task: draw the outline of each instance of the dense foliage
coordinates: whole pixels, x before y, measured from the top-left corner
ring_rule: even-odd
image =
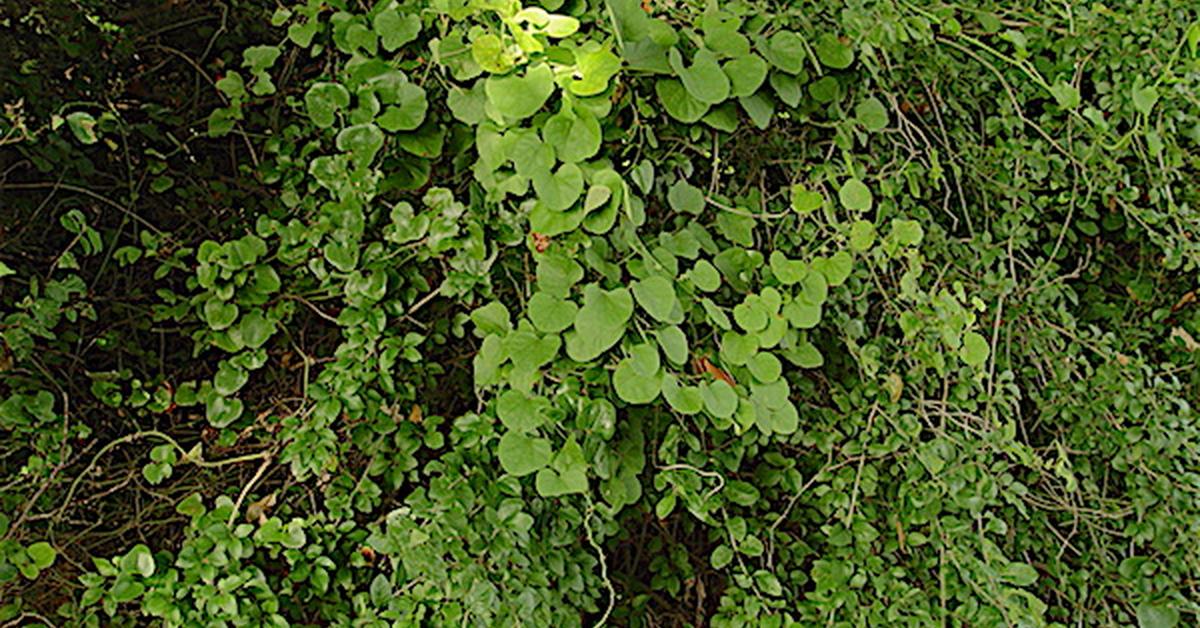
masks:
[[[883,0],[819,3],[754,0],[333,0],[148,4],[131,10],[83,1],[1,4],[0,183],[0,623],[19,625],[314,626],[502,625],[1165,626],[1200,624],[1200,444],[1197,276],[1200,262],[1200,17],[1196,4],[1177,0],[944,4]]]

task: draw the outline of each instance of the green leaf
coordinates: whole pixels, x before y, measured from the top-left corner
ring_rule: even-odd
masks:
[[[849,242],[851,249],[857,252],[863,252],[868,250],[874,245],[876,238],[876,231],[873,223],[863,220],[859,220],[852,223],[850,231]]]
[[[496,334],[503,335],[511,330],[510,314],[505,306],[500,301],[493,301],[476,309],[471,314],[471,319],[479,330],[480,335]]]
[[[1006,565],[1001,575],[1004,580],[1017,586],[1030,586],[1038,579],[1038,572],[1031,566],[1025,563],[1017,562],[1013,562]]]
[[[173,468],[170,464],[160,463],[149,463],[142,468],[142,476],[152,485],[157,485],[172,475]]]
[[[553,296],[566,299],[571,288],[583,278],[583,268],[569,257],[557,251],[544,253],[538,260],[536,268],[537,284],[539,289]]]
[[[739,31],[741,19],[719,19],[717,14],[706,13],[703,20],[704,38],[707,47],[724,56],[731,57],[740,57],[750,54],[750,40]]]
[[[1081,103],[1081,97],[1077,88],[1065,81],[1059,81],[1050,87],[1050,92],[1060,107],[1067,110],[1076,109]]]
[[[582,195],[584,183],[583,171],[574,163],[564,163],[553,174],[548,170],[540,171],[532,177],[533,185],[537,193],[539,202],[550,211],[559,212],[569,209]]]
[[[923,229],[918,221],[903,219],[894,219],[892,223],[891,237],[899,244],[903,246],[914,246],[920,243],[923,238]]]
[[[612,197],[612,191],[609,187],[601,185],[592,185],[589,189],[585,199],[583,208],[585,212],[592,212],[603,207],[608,204]]]
[[[772,72],[770,75],[770,83],[775,93],[783,103],[790,107],[794,108],[798,106],[803,96],[802,84],[797,77],[783,72]]]
[[[641,307],[654,318],[662,322],[677,323],[681,317],[681,313],[677,311],[680,306],[674,290],[674,284],[668,279],[657,274],[633,284],[633,293]]]
[[[990,354],[990,346],[984,337],[978,333],[974,332],[968,332],[964,334],[962,344],[959,353],[960,358],[969,366],[978,367],[984,364],[987,360]]]
[[[790,192],[791,208],[798,213],[803,214],[809,213],[818,209],[824,204],[824,197],[820,192],[808,190],[804,185],[796,184],[791,187]]]
[[[243,402],[239,399],[222,397],[217,396],[208,403],[206,409],[206,417],[210,425],[217,428],[224,428],[240,418],[243,412],[244,408]]]
[[[677,48],[672,48],[668,53],[669,62],[689,94],[699,102],[713,104],[721,103],[729,97],[731,88],[729,78],[720,67],[716,55],[707,49],[698,49],[694,55],[691,66],[685,65],[681,54]]]
[[[93,116],[86,112],[77,111],[67,115],[65,119],[72,133],[80,143],[87,145],[95,144],[99,139],[95,129],[97,122]]]
[[[778,380],[782,373],[782,364],[774,355],[768,352],[760,352],[753,357],[748,363],[748,367],[752,375],[759,381],[763,383],[770,383]]]
[[[677,504],[677,498],[676,493],[670,492],[663,496],[655,505],[655,515],[660,519],[667,519],[674,510]]]
[[[748,482],[737,480],[730,480],[725,486],[722,492],[722,496],[726,499],[736,504],[749,507],[757,503],[761,496],[759,491],[753,485]]]
[[[471,46],[472,59],[483,69],[494,74],[503,74],[511,70],[515,64],[515,55],[499,36],[491,33],[487,33],[473,39]]]
[[[556,38],[568,37],[578,31],[580,24],[578,19],[569,16],[552,14],[538,7],[527,7],[518,12],[515,18],[518,22],[527,22],[536,27],[543,33],[549,37]]]
[[[668,189],[668,203],[675,212],[697,215],[705,208],[705,196],[701,190],[683,179],[679,179]]]
[[[681,122],[691,124],[700,120],[709,111],[709,105],[697,99],[691,95],[679,79],[660,79],[655,84],[655,91],[664,108],[671,117]]]
[[[535,430],[545,422],[544,412],[549,408],[549,402],[544,397],[527,394],[513,390],[507,390],[497,398],[496,412],[502,423],[510,430],[523,433]]]
[[[555,358],[561,346],[560,336],[554,335],[543,337],[525,328],[511,333],[504,340],[504,351],[511,359],[515,368],[523,372],[531,372],[538,369]]]
[[[861,101],[856,105],[855,112],[855,116],[858,122],[868,131],[875,132],[882,130],[889,124],[889,117],[886,108],[880,100],[874,97],[870,97]]]
[[[531,297],[527,305],[527,313],[534,326],[544,333],[558,333],[568,328],[573,324],[579,308],[575,303],[549,294],[545,292],[538,292]]]
[[[733,102],[725,102],[711,109],[702,119],[703,123],[717,130],[732,133],[737,131],[740,123],[737,111],[737,104]]]
[[[706,410],[716,418],[730,418],[738,408],[738,398],[736,393],[726,382],[719,380],[700,384],[700,391]]]
[[[56,560],[57,552],[48,542],[36,542],[26,547],[26,553],[33,564],[39,571],[46,569],[52,565]]]
[[[850,45],[844,42],[837,36],[831,33],[826,33],[819,37],[815,46],[817,55],[822,64],[835,69],[844,69],[850,66],[854,60],[854,52]]]
[[[174,186],[174,180],[171,176],[161,175],[156,177],[151,181],[150,186],[151,191],[157,194],[165,192]]]
[[[302,23],[298,22],[289,25],[287,32],[288,39],[301,48],[308,48],[311,44],[314,37],[321,26],[321,22],[314,17],[310,17]]]
[[[721,284],[721,277],[719,272],[709,261],[701,259],[697,261],[688,275],[695,286],[700,290],[704,292],[711,292],[717,290]]]
[[[599,151],[601,144],[601,128],[598,120],[587,108],[579,107],[573,109],[564,104],[562,111],[547,119],[542,129],[544,141],[554,147],[558,159],[564,162],[575,163],[591,158]]]
[[[528,68],[523,76],[513,75],[505,77],[490,77],[485,80],[485,92],[489,101],[499,113],[512,120],[522,120],[531,116],[542,108],[554,90],[553,73],[549,66],[543,63]]]
[[[671,325],[655,331],[655,335],[661,348],[669,361],[680,366],[686,362],[689,350],[687,337],[679,327],[675,325]]]
[[[394,595],[394,590],[391,582],[387,576],[379,572],[372,580],[368,590],[370,596],[371,604],[377,607],[386,607],[389,601]]]
[[[802,281],[802,290],[798,297],[800,301],[812,305],[821,305],[826,301],[828,293],[828,281],[823,273],[814,271],[806,274]]]
[[[574,438],[569,438],[561,449],[554,457],[549,468],[543,468],[538,472],[535,483],[538,493],[544,497],[554,497],[568,494],[581,493],[587,491],[587,463],[584,457],[583,451]]]
[[[756,587],[766,595],[774,597],[779,597],[783,595],[783,588],[777,577],[772,573],[768,571],[760,569],[754,573],[754,580]]]
[[[720,570],[730,564],[734,557],[734,551],[727,545],[722,544],[716,547],[712,552],[710,556],[710,563],[713,569]]]
[[[755,219],[751,216],[738,213],[724,211],[717,214],[717,227],[721,234],[733,242],[749,248],[754,246],[753,230],[755,225]]]
[[[661,381],[661,385],[663,397],[674,410],[685,415],[693,415],[701,412],[704,408],[703,396],[697,386],[680,386],[674,375],[664,374]]]
[[[379,127],[388,132],[410,131],[419,128],[425,119],[428,107],[425,90],[418,86],[410,83],[405,83],[397,89],[395,104],[389,105],[377,120]]]
[[[723,360],[734,366],[744,366],[758,350],[759,344],[757,335],[751,334],[741,334],[731,331],[727,331],[722,336],[720,352]]]
[[[576,317],[573,329],[564,335],[567,355],[576,362],[586,363],[598,357],[618,342],[625,332],[626,325],[633,313],[633,298],[629,290],[625,288],[605,291],[595,284],[588,284],[583,291],[583,304]]]
[[[421,20],[417,15],[410,13],[402,13],[395,9],[387,9],[377,14],[373,21],[373,29],[380,39],[380,43],[386,51],[393,52],[406,44],[415,40],[421,31]]]
[[[339,271],[346,273],[354,271],[357,267],[359,259],[359,248],[356,243],[352,242],[328,241],[323,248],[323,254],[325,259]]]
[[[661,374],[656,372],[650,376],[642,374],[635,365],[634,359],[626,358],[619,363],[613,374],[613,386],[618,397],[631,404],[647,404],[657,398],[661,389]]]
[[[272,67],[282,52],[279,47],[271,45],[260,45],[247,48],[243,51],[243,66],[247,67],[253,72],[261,72]]]
[[[187,516],[195,517],[203,514],[206,510],[203,504],[202,498],[199,493],[193,493],[178,503],[175,509],[177,513]]]
[[[206,302],[203,310],[205,319],[210,328],[215,331],[223,330],[231,326],[238,316],[238,308],[236,304],[224,302],[214,298]]]
[[[576,65],[575,78],[569,83],[568,88],[572,93],[578,96],[594,96],[605,91],[611,78],[620,70],[621,60],[611,50],[607,44],[602,45],[592,41],[588,41],[575,51]]]
[[[828,104],[837,101],[841,96],[841,85],[835,76],[827,75],[819,79],[808,84],[808,91],[810,96],[817,102],[821,104]]]
[[[447,93],[446,104],[454,117],[460,122],[473,126],[477,126],[485,119],[487,98],[479,83],[473,89],[465,90],[453,86]]]
[[[768,261],[771,272],[779,282],[786,286],[795,284],[803,280],[808,271],[807,265],[800,261],[788,259],[782,252],[777,249],[770,254]]]
[[[267,342],[275,331],[275,321],[264,316],[260,311],[254,310],[242,317],[239,327],[243,342],[251,349],[257,349]]]
[[[1147,603],[1141,603],[1136,608],[1137,621],[1139,628],[1173,628],[1179,624],[1180,614],[1176,609],[1165,606]]]
[[[749,53],[727,62],[723,65],[723,70],[730,80],[731,85],[730,94],[734,97],[746,97],[755,93],[766,79],[768,68],[766,61],[756,54]]]
[[[617,417],[617,411],[614,405],[606,399],[590,399],[584,405],[580,412],[581,427],[588,430],[606,440],[610,439],[614,434]]]
[[[739,103],[750,118],[753,124],[760,130],[766,130],[770,125],[771,120],[775,112],[775,105],[773,100],[767,95],[762,92],[758,92],[752,96],[739,98]]]
[[[551,444],[546,439],[527,436],[517,432],[507,432],[500,439],[497,452],[501,466],[506,473],[518,477],[531,474],[545,467],[550,463],[552,456]]]
[[[869,211],[873,206],[873,196],[870,190],[862,181],[853,177],[846,180],[841,187],[839,191],[839,200],[843,206],[852,211]]]
[[[822,355],[815,345],[809,342],[803,342],[794,349],[788,357],[793,363],[802,368],[819,368],[825,363]]]
[[[0,278],[8,276],[15,275],[16,271],[3,262],[0,262]]]
[[[333,125],[336,112],[349,106],[350,102],[350,94],[341,84],[326,82],[314,82],[305,94],[306,112],[315,125],[321,128],[327,128]]]
[[[752,412],[754,424],[765,434],[773,434],[787,435],[795,433],[799,424],[799,417],[793,405],[789,403],[777,408],[763,406],[761,403],[756,403]]]
[[[839,286],[848,278],[853,269],[853,258],[845,251],[839,251],[829,258],[818,258],[813,261],[812,268],[824,276],[828,286]]]
[[[229,360],[224,360],[221,364],[216,373],[213,380],[213,387],[216,393],[224,397],[228,397],[236,393],[247,383],[249,376],[248,372],[243,368],[234,364]]]
[[[377,35],[362,22],[355,20],[343,29],[334,30],[334,44],[345,53],[352,54],[364,53],[368,56],[374,56],[377,51]]]
[[[766,327],[768,313],[760,303],[756,295],[750,295],[743,302],[736,305],[733,310],[734,319],[737,324],[748,332],[758,332],[762,330]]]
[[[136,599],[142,595],[145,591],[145,586],[139,582],[133,580],[127,576],[123,576],[116,579],[109,591],[112,600],[118,603],[125,603]]]
[[[479,349],[472,361],[474,383],[477,388],[483,388],[498,384],[500,376],[500,368],[504,361],[509,358],[504,348],[504,343],[498,335],[492,334],[486,336],[481,344]]]
[[[630,359],[635,371],[640,375],[644,377],[652,377],[658,372],[661,366],[660,358],[656,344],[647,342],[633,346],[630,350]]]
[[[215,82],[215,85],[224,95],[232,100],[241,99],[246,97],[245,81],[239,72],[231,70],[223,77]]]
[[[772,36],[760,50],[768,62],[783,71],[793,75],[799,73],[802,69],[805,55],[803,43],[799,35],[791,31],[779,31]]]
[[[149,548],[143,544],[138,544],[126,555],[122,561],[122,570],[134,571],[142,576],[147,578],[153,575],[155,571],[155,563],[154,558]]]
[[[1159,94],[1157,89],[1153,86],[1135,88],[1132,92],[1132,100],[1135,109],[1142,114],[1148,116],[1151,112],[1159,99]]]
[[[382,147],[384,140],[384,134],[379,127],[372,123],[367,123],[349,126],[341,130],[336,137],[336,145],[339,150],[349,152],[352,159],[358,167],[364,167],[372,162],[376,154]]]

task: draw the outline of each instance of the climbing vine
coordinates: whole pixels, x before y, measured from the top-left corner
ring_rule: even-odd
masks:
[[[0,413],[5,481],[18,491],[0,501],[0,586],[14,591],[0,618],[80,625],[591,625],[1187,625],[1196,619],[1198,453],[1196,308],[1200,39],[1196,9],[1173,2],[1061,5],[850,3],[452,0],[307,0],[256,14],[262,31],[199,71],[212,103],[196,137],[244,154],[216,195],[185,176],[187,151],[147,150],[128,166],[133,113],[94,102],[69,102],[34,125],[11,106],[0,134],[45,174],[72,155],[90,155],[131,180],[116,200],[72,181],[93,171],[72,165],[52,190],[94,200],[102,212],[58,211],[62,239],[48,271],[30,255],[0,255]],[[137,459],[121,490],[157,505],[171,542],[150,535],[93,552],[78,542],[87,490],[119,455]],[[104,335],[96,280],[114,267],[154,281],[133,312],[142,340]],[[103,339],[121,367],[95,370],[65,358]],[[69,595],[47,610],[38,581],[70,564]],[[237,204],[216,220],[179,221],[205,194]],[[167,197],[184,211],[141,211],[145,195]],[[174,332],[180,345],[149,349],[144,334]],[[46,192],[37,177],[0,185]]]

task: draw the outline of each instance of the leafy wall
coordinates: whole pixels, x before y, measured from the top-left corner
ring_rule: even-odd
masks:
[[[1200,29],[1196,6],[1172,0],[1082,4],[550,0],[525,6],[514,0],[309,1],[301,4],[155,5],[120,13],[102,3],[19,7],[2,23],[16,71],[4,79],[4,227],[0,227],[0,591],[0,620],[51,625],[739,625],[1170,626],[1196,623],[1200,524],[1197,396]]]

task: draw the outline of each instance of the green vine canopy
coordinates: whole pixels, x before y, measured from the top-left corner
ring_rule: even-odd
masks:
[[[286,626],[660,626],[1176,626],[1199,622],[1200,436],[1196,280],[1200,259],[1200,16],[1188,2],[1037,3],[793,2],[770,0],[310,0],[254,10],[262,36],[242,39],[200,86],[213,99],[197,139],[241,154],[218,219],[139,210],[143,196],[197,208],[208,184],[185,182],[185,153],[141,152],[137,189],[99,204],[109,218],[78,210],[55,216],[70,243],[48,272],[27,254],[0,259],[0,434],[4,435],[0,536],[0,621],[54,615],[47,625]],[[35,190],[68,154],[128,161],[134,114],[98,103],[68,104],[15,145],[44,175],[11,188]],[[123,456],[137,459],[126,486],[169,530],[88,551],[81,517],[93,483]],[[175,329],[181,347],[113,349],[76,330],[105,321],[94,276],[123,271],[148,281],[131,316],[143,330]],[[66,357],[85,350],[122,352],[121,368],[93,370]],[[39,582],[67,573],[51,609]],[[83,388],[51,383],[69,371]]]

